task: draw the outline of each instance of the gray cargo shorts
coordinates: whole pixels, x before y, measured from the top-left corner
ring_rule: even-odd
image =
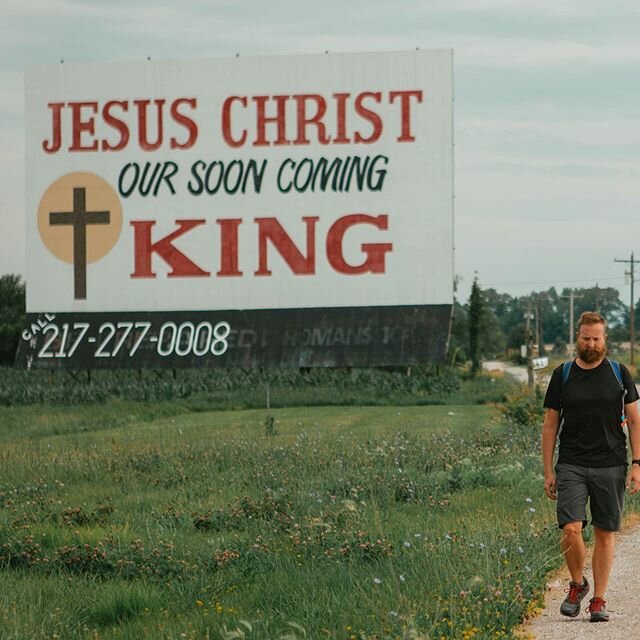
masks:
[[[584,529],[587,523],[586,505],[589,500],[592,525],[606,531],[620,531],[626,483],[626,464],[610,467],[587,467],[559,462],[556,466],[557,496],[557,512],[558,526],[561,528],[568,523],[581,521]]]

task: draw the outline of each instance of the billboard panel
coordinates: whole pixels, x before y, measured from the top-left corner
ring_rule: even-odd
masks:
[[[221,366],[391,364],[437,360],[444,354],[452,299],[452,58],[450,50],[409,52],[58,66],[31,69],[26,75],[27,165],[27,306],[29,325],[24,331],[18,361],[28,366],[60,367]]]

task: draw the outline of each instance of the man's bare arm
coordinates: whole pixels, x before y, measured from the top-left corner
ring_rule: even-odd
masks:
[[[629,439],[631,447],[632,459],[636,459],[640,458],[640,414],[638,410],[638,401],[625,405],[625,410],[627,421],[629,435]],[[640,491],[640,465],[631,465],[626,485],[632,494]]]
[[[544,487],[546,495],[551,499],[555,500],[557,498],[556,491],[556,478],[553,466],[553,460],[557,435],[560,422],[560,411],[548,407],[545,411],[542,433],[542,453],[545,483]]]

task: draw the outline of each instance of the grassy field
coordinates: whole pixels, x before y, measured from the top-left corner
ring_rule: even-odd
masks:
[[[0,638],[162,638],[333,639],[504,638],[540,602],[545,573],[560,562],[550,504],[542,498],[537,429],[507,423],[494,405],[308,407],[227,411],[195,411],[180,403],[144,404],[118,398],[104,404],[66,407],[37,405],[0,407]]]

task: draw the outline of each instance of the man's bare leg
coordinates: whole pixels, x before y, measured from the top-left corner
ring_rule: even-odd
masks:
[[[601,529],[594,526],[595,541],[592,559],[592,565],[594,585],[594,597],[603,598],[606,591],[614,559],[615,545],[615,537],[614,532]]]
[[[562,531],[561,548],[564,555],[566,564],[571,575],[571,580],[576,583],[581,583],[583,579],[583,574],[586,550],[582,534],[582,522],[574,522],[564,525]],[[595,566],[594,568],[594,577],[595,575]]]

